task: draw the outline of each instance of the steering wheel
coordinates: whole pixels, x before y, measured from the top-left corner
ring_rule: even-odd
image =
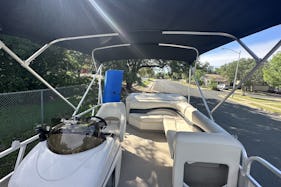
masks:
[[[107,124],[106,120],[98,116],[92,116],[87,119],[91,120],[95,120],[92,118],[95,118],[99,120],[99,121],[96,122],[101,122],[104,124],[100,126],[100,128],[104,128],[108,125]]]

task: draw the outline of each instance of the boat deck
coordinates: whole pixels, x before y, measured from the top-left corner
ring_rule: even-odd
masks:
[[[122,146],[124,150],[122,156],[122,161],[121,174],[119,183],[119,187],[172,187],[172,170],[173,160],[171,159],[167,142],[164,132],[142,131],[135,128],[128,124],[127,126],[125,138]]]

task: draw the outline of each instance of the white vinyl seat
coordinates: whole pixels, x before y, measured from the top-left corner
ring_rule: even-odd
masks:
[[[163,120],[163,124],[166,137],[168,144],[171,157],[172,158],[173,158],[174,152],[174,138],[177,132],[195,132],[199,131],[192,126],[186,123],[183,119],[179,118],[173,118],[165,117]]]
[[[113,123],[113,127],[117,125],[118,127],[117,131],[119,131],[119,135],[116,131],[112,126],[107,129],[110,133],[111,132],[118,134],[120,138],[120,141],[123,141],[125,132],[126,130],[126,109],[124,103],[120,102],[113,102],[109,103],[104,103],[99,110],[96,115],[105,119],[106,119],[107,122],[111,120],[114,121],[114,119],[118,119],[119,123],[120,124],[116,124],[116,122]]]

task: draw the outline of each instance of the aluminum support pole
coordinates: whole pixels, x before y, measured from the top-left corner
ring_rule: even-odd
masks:
[[[40,102],[41,112],[40,110],[41,114],[41,124],[45,123],[44,122],[44,92],[42,89],[40,92]]]
[[[261,59],[245,44],[238,38],[230,34],[221,32],[206,32],[186,31],[162,31],[162,34],[173,35],[196,35],[215,36],[221,36],[230,38],[236,41],[253,57],[257,64],[246,76],[238,85],[238,86],[234,89],[219,103],[212,109],[211,113],[212,113],[224,102],[234,93],[236,89],[242,85],[242,83],[243,83],[248,80],[259,67],[263,65],[268,58],[281,46],[280,41],[281,43],[281,40],[277,43],[269,53],[262,59]]]
[[[233,83],[233,88],[231,89],[235,89],[236,82],[237,78],[238,71],[240,58],[241,52],[241,51],[238,52],[232,49],[228,48],[222,48],[222,49],[231,51],[237,54],[238,54],[238,58],[235,72]],[[232,98],[234,95],[233,93]]]
[[[96,105],[92,107],[78,114],[77,114],[74,116],[72,117],[80,117],[92,111],[96,108],[102,105]]]
[[[189,46],[180,45],[174,44],[164,43],[160,43],[157,45],[165,47],[170,47],[179,48],[188,49],[192,50],[196,52],[196,61],[198,59],[199,55],[199,50],[198,52],[197,48]]]
[[[117,44],[117,45],[103,46],[105,47],[94,48],[92,51],[92,58],[95,68],[97,69],[95,57],[95,52],[99,50],[109,49],[112,48],[127,47],[131,45],[132,44]]]
[[[237,62],[235,74],[233,84],[233,89],[235,89],[236,82],[237,78],[238,71],[240,58],[241,52],[240,50],[239,52],[238,61]]]
[[[239,39],[236,37],[230,34],[221,32],[206,32],[188,31],[162,31],[162,34],[173,35],[193,35],[210,36],[220,36],[230,38],[236,41],[256,60],[257,61],[261,59],[250,49]]]
[[[26,64],[30,64],[31,60],[32,61],[41,54],[52,45],[60,42],[67,41],[77,40],[84,39],[96,38],[107,37],[119,36],[119,34],[117,33],[110,33],[106,34],[102,34],[90,35],[80,36],[72,37],[60,38],[52,41],[47,44],[46,44],[38,50],[32,55],[27,59],[25,61]]]
[[[195,75],[196,67],[196,62],[198,62],[199,56],[199,51],[195,48],[190,46],[186,46],[174,44],[159,43],[158,45],[161,46],[170,47],[181,48],[193,50],[196,52],[196,56],[194,72],[193,72],[196,85],[197,85],[199,91],[203,102],[208,113],[210,117],[210,119],[214,121],[214,120],[211,113],[205,98],[198,82]],[[191,64],[190,66],[192,67]]]
[[[99,80],[98,85],[99,83],[99,96],[98,94],[99,97],[98,104],[102,104],[103,102],[102,87],[101,83],[102,71],[102,64],[101,67],[99,75]]]
[[[26,148],[27,145],[22,145],[24,146],[21,146],[19,151],[15,166],[14,168],[16,169],[18,167],[24,156]]]
[[[2,49],[6,52],[14,59],[23,67],[33,75],[40,81],[44,84],[60,97],[62,99],[70,106],[74,109],[76,109],[77,108],[62,95],[53,87],[44,79],[35,71],[30,67],[20,58],[11,50],[1,41],[0,40],[0,45]]]
[[[192,69],[192,65],[190,65],[189,68],[189,78],[188,85],[189,83],[188,90],[188,103],[190,103],[190,99],[191,91],[190,89],[191,85],[191,81]]]
[[[96,78],[98,74],[99,76],[99,71],[100,71],[102,66],[101,65],[96,73],[95,75],[94,73],[92,80],[88,86],[78,105],[76,108],[77,109],[73,112],[72,117],[76,115],[82,105],[82,104],[84,101],[89,91],[94,83],[94,82]]]
[[[230,92],[229,92],[227,96],[222,100],[212,109],[211,113],[212,113],[222,104],[233,94],[238,87],[239,87],[251,77],[262,65],[264,65],[269,57],[281,46],[281,40],[279,40],[279,41],[264,57],[264,58],[258,61],[256,61],[257,63],[255,67],[246,75],[238,85],[238,86],[234,87],[236,88],[234,89]]]
[[[280,179],[281,179],[281,171],[270,163],[264,159],[260,157],[254,156],[247,158],[245,165],[243,166],[242,175],[247,176],[249,180],[257,186],[262,186],[250,175],[251,167],[252,163],[255,161],[259,163],[269,170],[271,172]],[[249,186],[249,182],[248,185],[246,182],[246,186]]]
[[[195,71],[194,70],[193,74],[195,82],[201,96],[201,98],[206,109],[211,120],[214,121],[212,114],[210,111],[209,107],[207,103],[203,93],[201,89],[197,79],[195,75]]]

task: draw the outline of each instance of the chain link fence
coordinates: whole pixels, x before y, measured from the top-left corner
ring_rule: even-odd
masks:
[[[0,152],[10,147],[13,140],[18,140],[22,141],[36,134],[35,127],[39,124],[47,124],[52,126],[58,123],[61,118],[70,118],[73,112],[73,109],[54,93],[49,89],[44,89],[40,90],[36,90],[19,92],[5,93],[0,93]],[[75,86],[61,87],[56,89],[72,103],[73,103],[76,107],[86,89],[87,85],[79,85]],[[14,169],[18,151],[0,159],[0,178],[4,177]],[[99,90],[94,88],[98,86],[93,86],[85,100],[80,111],[87,109],[97,103],[97,91]],[[27,146],[26,154],[35,146],[37,142],[34,142]]]
[[[0,94],[0,151],[2,151],[10,146],[12,141],[16,139],[21,141],[25,139],[30,137],[35,134],[35,127],[39,124],[45,124],[52,125],[57,123],[62,118],[70,118],[73,112],[73,109],[54,93],[49,89],[43,89],[41,90],[36,90],[19,92],[5,93]],[[77,106],[77,105],[83,94],[86,89],[86,85],[80,85],[76,86],[62,87],[56,89],[71,102]],[[85,109],[86,108],[96,103],[96,99],[97,95],[94,90],[91,90],[83,105]]]

